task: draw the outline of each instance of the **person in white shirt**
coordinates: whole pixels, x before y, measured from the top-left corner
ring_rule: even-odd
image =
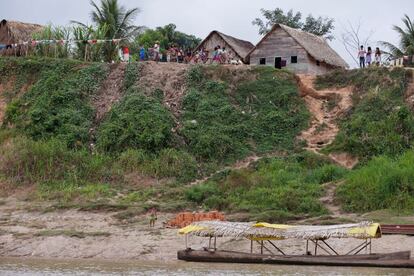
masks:
[[[160,47],[159,42],[158,40],[155,44],[153,49],[154,53],[154,59],[157,63],[159,61],[160,57]]]
[[[364,50],[364,46],[361,45],[360,49],[358,53],[358,56],[360,64],[360,68],[365,68],[365,59],[366,51]]]

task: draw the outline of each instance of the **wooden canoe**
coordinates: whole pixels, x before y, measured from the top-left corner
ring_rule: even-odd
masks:
[[[348,266],[371,267],[381,267],[404,268],[414,268],[414,260],[409,258],[412,252],[408,251],[380,254],[357,255],[335,256],[305,256],[280,256],[255,254],[227,251],[218,251],[196,250],[187,249],[187,250],[178,251],[177,256],[179,260],[194,262],[210,262],[233,263],[251,263],[272,264],[295,265],[312,265],[335,266]]]

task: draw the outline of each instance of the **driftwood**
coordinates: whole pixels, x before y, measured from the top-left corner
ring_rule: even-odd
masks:
[[[179,260],[194,262],[209,262],[232,263],[251,263],[274,264],[297,265],[312,265],[335,266],[348,266],[371,267],[381,267],[404,268],[414,268],[414,260],[410,259],[411,252],[409,251],[381,254],[357,255],[335,256],[310,256],[306,255],[300,256],[279,256],[255,254],[227,251],[220,251],[194,250],[188,249],[186,250],[178,251],[177,256]]]

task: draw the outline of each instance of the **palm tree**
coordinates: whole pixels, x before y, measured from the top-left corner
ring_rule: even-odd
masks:
[[[389,50],[389,54],[393,57],[401,57],[405,55],[411,56],[414,55],[414,20],[413,22],[407,14],[402,20],[405,26],[405,30],[398,26],[394,25],[393,28],[398,33],[400,37],[400,41],[399,46],[397,46],[391,43],[382,41],[381,44]]]
[[[138,32],[141,28],[132,24],[137,15],[140,11],[139,8],[127,9],[124,7],[119,5],[118,0],[101,0],[99,7],[95,2],[91,0],[91,4],[94,10],[90,13],[93,24],[94,23],[98,29],[106,28],[106,31],[104,35],[105,39],[126,39],[128,40]],[[116,55],[116,45],[108,43],[103,48],[103,56],[106,61],[112,61]],[[86,27],[86,25],[80,22],[72,21],[75,23]]]

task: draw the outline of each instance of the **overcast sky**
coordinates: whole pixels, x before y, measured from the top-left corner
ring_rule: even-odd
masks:
[[[260,16],[260,8],[271,9],[278,7],[286,10],[291,9],[301,12],[306,15],[310,13],[316,16],[328,16],[335,19],[335,40],[331,42],[332,47],[352,65],[352,60],[346,52],[340,40],[343,27],[348,22],[357,23],[360,19],[363,24],[363,32],[367,33],[374,30],[371,46],[375,47],[377,41],[382,40],[398,43],[398,37],[392,29],[392,25],[396,24],[401,25],[401,18],[406,13],[414,20],[414,0],[298,0],[176,0],[172,1],[164,0],[118,0],[121,4],[129,8],[138,7],[142,10],[136,20],[136,25],[143,25],[151,28],[172,23],[176,24],[178,30],[204,38],[211,30],[218,30],[227,34],[256,43],[260,40],[257,27],[250,24],[254,19]],[[0,18],[43,24],[51,23],[55,25],[66,25],[72,20],[84,22],[90,22],[89,15],[91,8],[88,0],[0,0]]]

